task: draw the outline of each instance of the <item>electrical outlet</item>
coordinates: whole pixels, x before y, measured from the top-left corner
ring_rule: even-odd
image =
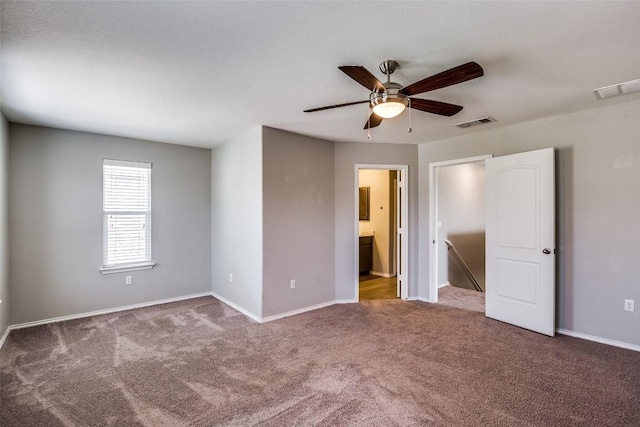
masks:
[[[126,276],[125,279],[125,284],[128,285],[132,285],[132,276]]]
[[[229,283],[233,283],[233,274],[231,273],[230,272],[228,277]]]
[[[290,281],[290,287],[291,289],[295,289],[296,285],[295,280],[296,279]]]
[[[624,310],[627,311],[634,312],[634,308],[635,302],[634,300],[625,299],[624,306]]]

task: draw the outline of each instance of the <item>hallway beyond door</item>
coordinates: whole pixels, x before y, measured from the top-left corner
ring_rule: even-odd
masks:
[[[397,299],[397,277],[391,277],[389,278],[369,275],[370,276],[361,276],[359,286],[359,297],[360,301],[365,300],[396,299]]]

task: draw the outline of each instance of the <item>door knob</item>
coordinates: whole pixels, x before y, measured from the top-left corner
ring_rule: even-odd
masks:
[[[551,252],[552,251],[548,248],[544,248],[542,252],[545,254],[550,254]]]

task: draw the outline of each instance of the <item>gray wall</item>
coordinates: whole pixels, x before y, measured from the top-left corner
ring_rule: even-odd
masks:
[[[335,274],[334,261],[334,143],[265,127],[263,131],[263,246],[264,250],[263,267],[263,317],[270,316],[333,301],[335,291],[332,280]],[[296,279],[296,289],[289,288],[291,279]]]
[[[557,219],[557,327],[594,336],[640,345],[640,309],[633,313],[623,311],[623,299],[633,299],[639,302],[640,252],[640,101],[626,103],[467,135],[443,141],[423,144],[419,146],[421,195],[420,202],[420,259],[429,260],[428,229],[428,163],[486,154],[503,155],[552,146],[556,147]],[[421,296],[426,297],[428,278],[428,264],[421,262],[420,279]]]
[[[2,113],[0,113],[0,299],[2,302],[0,305],[0,338],[3,336],[9,324],[9,310],[8,267],[9,263],[8,254],[8,149],[9,145],[8,132],[8,123]]]
[[[212,281],[212,291],[257,317],[262,317],[263,233],[262,188],[262,127],[256,127],[242,135],[213,149],[211,164],[211,213],[212,233],[211,237]],[[229,283],[229,274],[233,274],[233,282]]]
[[[355,164],[370,164],[409,165],[408,177],[409,193],[409,230],[410,238],[408,243],[409,257],[409,297],[416,297],[418,293],[418,264],[420,260],[418,256],[418,146],[401,144],[386,144],[365,142],[359,143],[348,143],[336,142],[335,147],[335,261],[336,274],[335,279],[336,293],[335,300],[352,300],[357,299],[355,283],[358,265],[356,257],[357,213],[354,200],[356,192],[355,169]]]
[[[9,217],[11,255],[10,260],[11,323],[15,324],[210,291],[211,275],[210,244],[211,226],[210,150],[94,134],[10,124]],[[102,163],[104,158],[152,162],[152,257],[159,264],[153,269],[125,274],[133,276],[133,285],[125,286],[124,273],[103,275],[99,272],[102,262]]]

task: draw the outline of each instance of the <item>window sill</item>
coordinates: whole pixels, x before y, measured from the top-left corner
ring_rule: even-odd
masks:
[[[103,275],[106,274],[120,273],[134,271],[151,269],[157,264],[153,262],[141,262],[143,263],[128,264],[124,265],[110,266],[104,266],[99,270]]]

